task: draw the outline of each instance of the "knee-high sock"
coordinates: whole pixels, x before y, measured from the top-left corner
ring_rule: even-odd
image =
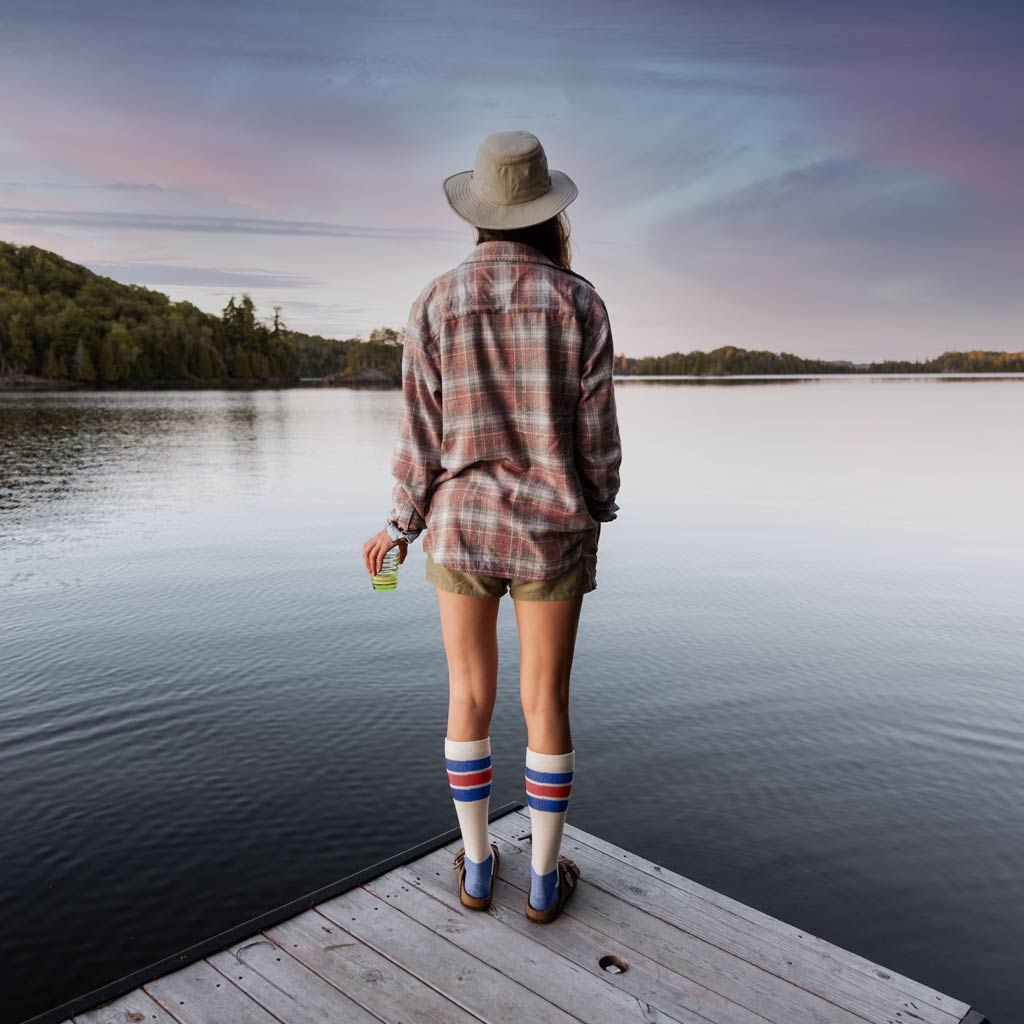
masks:
[[[558,875],[557,866],[574,774],[575,750],[560,754],[544,754],[527,747],[525,766],[525,784],[531,819],[531,887],[530,902],[538,909],[544,909],[557,903],[558,887]]]
[[[490,891],[492,852],[490,848],[488,820],[492,773],[490,737],[467,741],[454,741],[445,737],[445,760],[451,790],[465,847],[466,890],[473,896],[482,897]]]

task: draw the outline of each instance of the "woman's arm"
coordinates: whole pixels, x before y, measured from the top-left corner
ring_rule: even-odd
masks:
[[[392,494],[393,506],[387,517],[386,528],[391,539],[415,540],[426,527],[426,516],[433,484],[442,469],[440,459],[442,435],[442,394],[439,355],[436,343],[424,321],[422,295],[413,303],[404,340],[402,368],[403,407],[399,423],[398,436],[391,460],[391,471],[395,481]]]
[[[595,293],[585,327],[583,357],[581,368],[581,391],[576,410],[576,442],[575,459],[588,509],[595,520],[602,522],[614,520],[619,507],[615,501],[620,485],[621,448],[613,379],[613,339],[608,314],[603,300]]]

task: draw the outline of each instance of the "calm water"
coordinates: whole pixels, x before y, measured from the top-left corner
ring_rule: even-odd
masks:
[[[568,821],[976,1006],[999,1024],[1013,1020],[1024,998],[1020,971],[1024,916],[1024,472],[1024,380],[844,378],[731,383],[623,382],[617,387],[624,454],[619,519],[603,529],[597,590],[584,601],[571,702],[578,771]],[[373,594],[360,551],[390,510],[388,463],[399,410],[398,392],[292,390],[249,392],[149,392],[0,395],[0,912],[6,1019],[19,1021],[456,825],[443,764],[448,682],[433,590],[423,577],[423,548],[414,543],[395,594]],[[492,736],[496,778],[491,806],[524,798],[514,610],[506,597],[500,616],[501,680]]]

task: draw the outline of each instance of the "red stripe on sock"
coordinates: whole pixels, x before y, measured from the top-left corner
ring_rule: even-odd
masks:
[[[492,769],[488,768],[478,772],[458,773],[449,771],[448,775],[450,783],[457,786],[471,786],[483,784],[492,781]]]
[[[572,787],[572,783],[559,785],[555,784],[545,784],[526,778],[525,781],[525,787],[527,792],[535,796],[551,798],[565,798],[569,796]]]

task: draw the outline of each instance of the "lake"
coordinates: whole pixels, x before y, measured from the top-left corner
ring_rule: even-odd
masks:
[[[622,380],[616,385],[624,457],[618,519],[602,528],[597,590],[585,598],[570,697],[577,767],[567,821],[1010,1022],[1024,1001],[1020,962],[1024,925],[1024,382],[1021,378],[838,377]],[[396,389],[0,393],[0,823],[5,1019],[20,1021],[457,825],[443,762],[448,694],[435,591],[425,580],[422,543],[412,544],[395,593],[372,592],[360,550],[391,510],[389,462],[402,397]],[[506,597],[499,616],[500,686],[491,734],[495,776],[490,806],[522,800],[526,734],[519,706],[514,607]]]

